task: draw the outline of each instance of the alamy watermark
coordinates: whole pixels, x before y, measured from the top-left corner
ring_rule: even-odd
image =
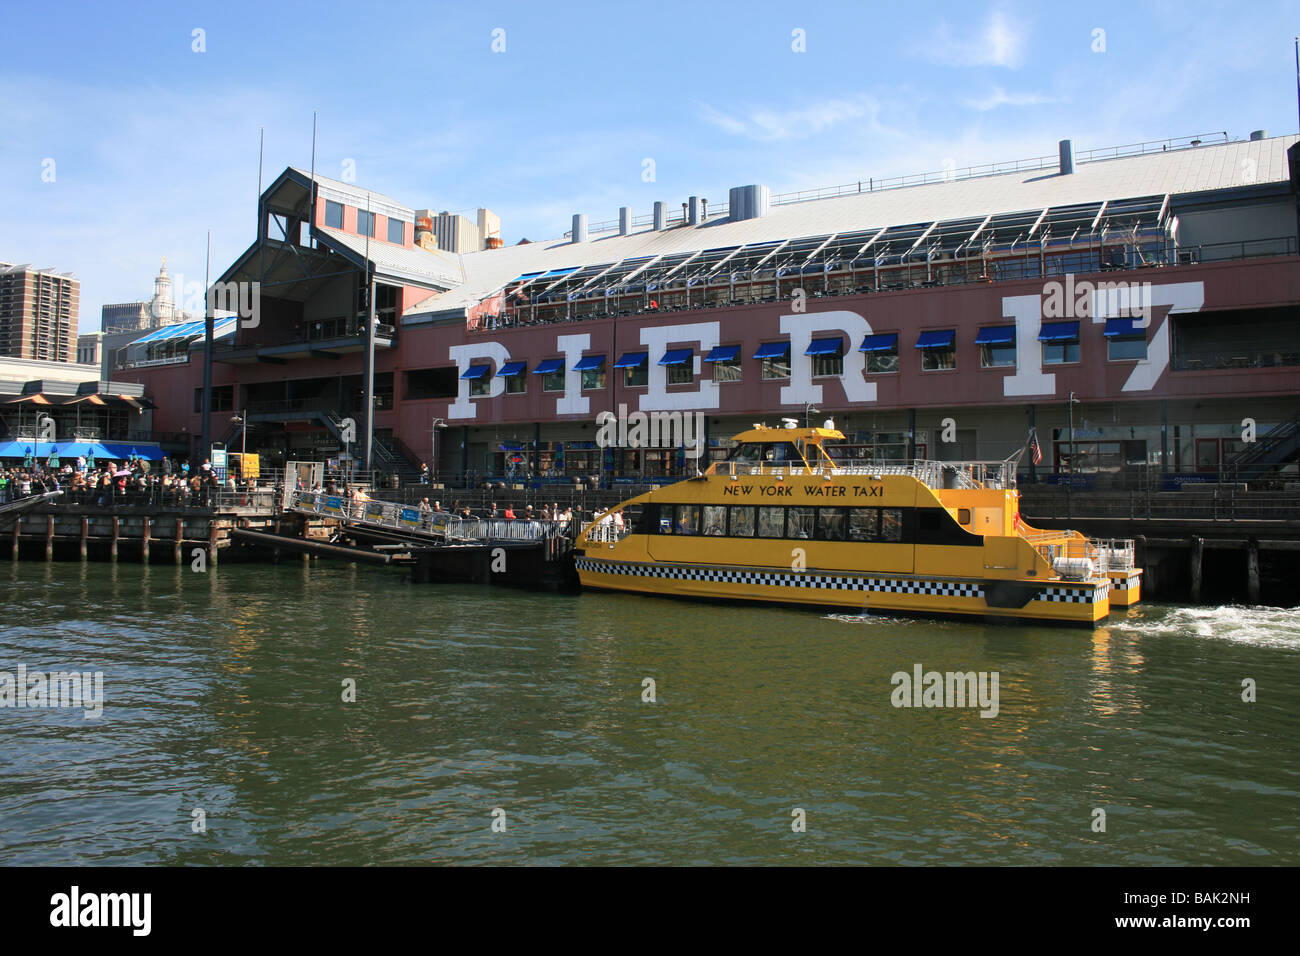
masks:
[[[981,719],[996,717],[999,711],[999,692],[1000,672],[924,672],[921,663],[915,663],[912,673],[901,671],[892,674],[891,682],[895,687],[891,694],[891,703],[896,708],[926,707],[965,708],[979,707]]]
[[[32,709],[83,708],[85,719],[99,718],[103,711],[103,672],[29,671],[25,664],[18,664],[16,672],[0,671],[0,708],[28,708]]]
[[[598,448],[650,448],[654,449],[683,448],[686,458],[699,459],[704,452],[704,414],[699,412],[659,411],[646,412],[636,411],[629,413],[626,404],[620,404],[617,412],[603,411],[596,416],[596,443]]]
[[[1141,320],[1137,327],[1145,327],[1151,320],[1152,286],[1150,282],[1116,281],[1112,282],[1075,281],[1074,274],[1066,274],[1064,281],[1054,280],[1043,283],[1042,315],[1046,319],[1091,318],[1095,311],[1108,318],[1127,317]]]

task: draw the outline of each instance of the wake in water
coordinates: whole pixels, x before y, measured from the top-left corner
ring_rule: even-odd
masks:
[[[1300,649],[1300,609],[1253,606],[1226,605],[1217,607],[1163,607],[1143,606],[1131,612],[1129,617],[1107,622],[1106,627],[1119,632],[1155,635],[1191,636],[1224,640],[1261,646]]]

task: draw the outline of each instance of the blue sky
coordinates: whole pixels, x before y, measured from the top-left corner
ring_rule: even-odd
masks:
[[[1223,131],[1240,138],[1261,127],[1276,135],[1297,131],[1297,97],[1293,38],[1300,30],[1300,3],[1230,4],[1174,2],[1077,5],[1028,3],[537,3],[228,2],[5,5],[5,57],[0,63],[0,259],[74,272],[81,280],[81,329],[97,329],[101,303],[148,298],[161,255],[186,283],[202,282],[206,231],[211,228],[214,275],[231,262],[254,238],[259,127],[266,128],[265,182],[289,165],[310,165],[312,109],[319,110],[317,171],[339,179],[350,160],[358,182],[415,207],[465,211],[485,205],[500,214],[505,242],[560,236],[576,211],[604,221],[629,204],[638,215],[662,198],[673,207],[692,194],[723,203],[729,186],[758,182],[777,192],[1052,154],[1059,138],[1073,138],[1078,149]],[[504,53],[491,49],[496,29],[504,30]],[[195,29],[202,29],[206,52],[193,52]],[[644,160],[654,160],[654,182],[643,179]]]

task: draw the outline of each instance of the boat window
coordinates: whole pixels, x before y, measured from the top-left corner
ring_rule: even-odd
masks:
[[[636,518],[633,534],[651,534],[659,532],[658,511],[658,506],[654,504],[647,504]]]
[[[957,519],[959,524],[965,525],[969,525],[971,520],[971,514],[970,509],[964,508],[960,508],[958,511],[958,515]]]
[[[873,508],[855,508],[849,510],[848,536],[850,541],[872,541],[876,539],[878,534],[878,510]]]
[[[726,536],[726,529],[727,507],[723,505],[706,505],[703,509],[703,533],[707,536]]]
[[[761,460],[764,446],[757,443],[745,443],[739,445],[733,450],[729,460],[735,461],[756,462]]]
[[[751,506],[735,506],[731,508],[730,521],[730,535],[740,537],[753,537],[755,530],[755,508]]]
[[[769,538],[779,538],[784,536],[784,507],[759,507],[758,512],[758,536]]]
[[[902,530],[903,514],[902,509],[894,508],[881,509],[881,539],[890,542],[898,542],[902,540]]]
[[[682,535],[695,535],[699,533],[700,521],[700,505],[677,505],[676,510],[674,529],[675,533]]]
[[[839,508],[819,508],[817,531],[817,536],[819,540],[842,541],[845,537],[845,524],[846,514],[845,509]]]
[[[786,520],[786,537],[794,539],[807,539],[812,537],[814,522],[814,509],[810,507],[792,507],[787,509]]]
[[[765,450],[764,455],[765,460],[778,463],[797,462],[802,464],[803,460],[791,442],[779,442],[771,445],[764,446]]]

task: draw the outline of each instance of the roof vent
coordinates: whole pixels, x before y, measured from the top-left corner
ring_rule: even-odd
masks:
[[[689,200],[687,220],[690,225],[699,225],[703,220],[703,202],[700,197],[692,196]]]
[[[729,191],[729,218],[734,221],[759,218],[767,215],[770,209],[770,190],[767,186],[755,185],[732,187]]]
[[[1260,129],[1262,130],[1256,130],[1251,132],[1249,137],[1251,141],[1259,141],[1268,138],[1268,134],[1266,130]]]
[[[655,231],[662,231],[666,225],[666,203],[662,201],[658,201],[654,203],[653,212],[653,227]]]
[[[631,215],[629,207],[620,207],[619,212],[619,235],[625,236],[630,234],[631,230]]]
[[[572,243],[579,243],[587,241],[588,229],[588,223],[586,214],[576,214],[573,216],[572,237]]]
[[[1072,174],[1074,171],[1074,150],[1072,140],[1067,139],[1059,141],[1059,149],[1060,171],[1061,175]]]

